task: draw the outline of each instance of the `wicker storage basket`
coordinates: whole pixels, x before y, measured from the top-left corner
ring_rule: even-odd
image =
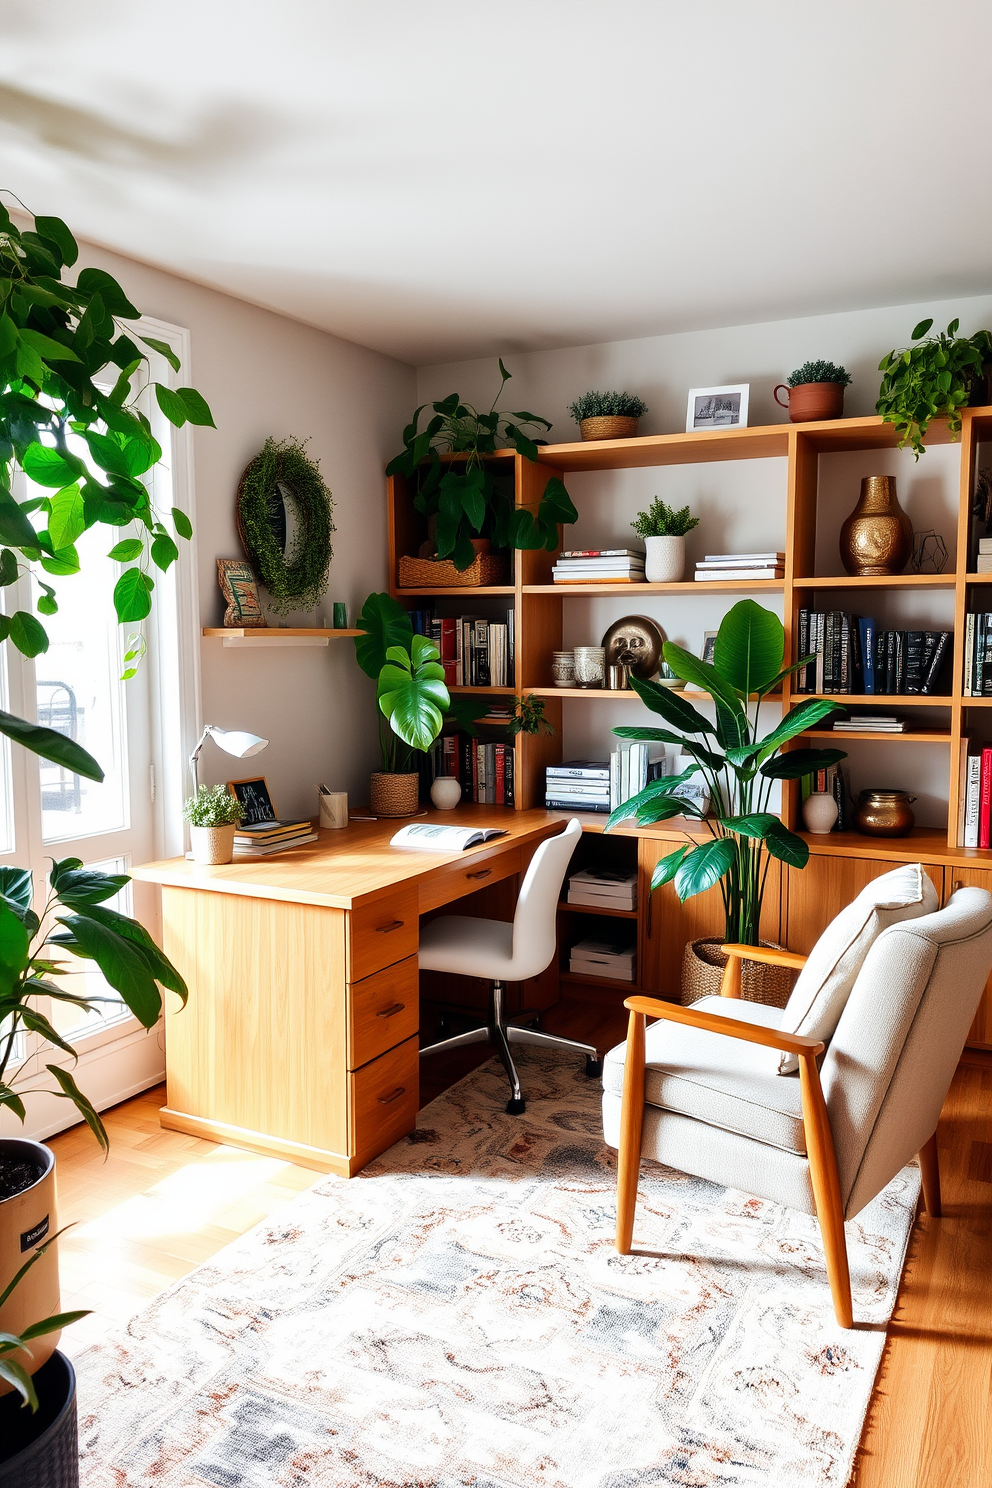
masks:
[[[722,951],[723,938],[703,938],[687,943],[684,950],[680,994],[680,1003],[686,1007],[704,996],[719,995],[723,971],[727,958]],[[742,999],[782,1008],[788,1002],[797,973],[790,968],[743,960],[741,964]],[[779,949],[774,943],[760,941],[761,946]]]
[[[416,772],[406,773],[375,772],[371,775],[370,788],[370,804],[373,814],[378,817],[403,817],[416,815],[419,803],[419,776]]]
[[[468,569],[459,572],[450,560],[425,559],[410,557],[400,557],[398,567],[398,588],[484,587],[505,584],[508,580],[509,564],[503,555],[479,554]]]
[[[596,416],[580,420],[581,438],[585,441],[630,438],[637,436],[638,419],[627,416]]]

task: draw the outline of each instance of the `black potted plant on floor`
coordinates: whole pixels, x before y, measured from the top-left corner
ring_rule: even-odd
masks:
[[[180,368],[169,345],[133,334],[124,323],[140,317],[115,278],[101,270],[84,267],[72,285],[62,278],[79,256],[74,237],[60,218],[36,217],[31,230],[21,230],[0,204],[0,587],[11,586],[26,573],[35,577],[36,608],[0,615],[0,638],[33,658],[49,647],[42,617],[57,613],[58,597],[51,575],[70,582],[81,566],[75,543],[97,523],[119,530],[110,558],[123,565],[112,594],[120,623],[139,625],[150,612],[154,583],[150,568],[166,570],[178,556],[177,538],[193,534],[186,514],[173,509],[170,529],[153,507],[142,477],[163,455],[136,400],[149,376],[147,346]],[[76,1053],[45,1014],[49,999],[90,1011],[97,998],[77,996],[63,984],[63,952],[95,962],[112,990],[147,1028],[157,1023],[166,986],[185,998],[185,983],[139,922],[107,906],[128,880],[125,875],[108,875],[71,858],[53,864],[48,887],[37,892],[29,870],[0,867],[0,1108],[25,1121],[24,1095],[38,1082],[73,1105],[105,1148],[104,1124],[66,1066]],[[76,1462],[65,1446],[75,1428],[72,1369],[55,1351],[59,1328],[74,1315],[59,1315],[53,1154],[40,1143],[9,1137],[0,1142],[0,1393],[5,1413],[16,1408],[17,1432],[0,1430],[0,1482],[66,1488],[79,1482]],[[65,735],[0,710],[0,735],[72,773],[99,783],[104,771],[87,751]],[[199,392],[154,382],[160,410],[175,425],[213,423]],[[44,1074],[33,1058],[17,1066],[18,1042],[29,1034],[53,1049]],[[47,494],[18,501],[11,482],[17,467]],[[130,647],[127,677],[132,676],[144,643]]]

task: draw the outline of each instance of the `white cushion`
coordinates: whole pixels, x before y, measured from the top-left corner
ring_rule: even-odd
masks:
[[[877,936],[890,925],[936,911],[939,903],[935,888],[920,863],[903,865],[872,880],[851,903],[830,923],[811,951],[782,1015],[781,1030],[828,1042],[834,1032],[865,959]],[[797,1056],[784,1053],[775,1057],[779,1074],[793,1073],[798,1067]]]

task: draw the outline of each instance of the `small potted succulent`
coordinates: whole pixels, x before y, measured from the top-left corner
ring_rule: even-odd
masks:
[[[244,814],[242,806],[235,796],[223,785],[209,787],[200,785],[195,796],[187,799],[184,806],[184,816],[190,827],[191,849],[195,862],[207,865],[229,864],[233,859],[235,831]]]
[[[685,535],[698,525],[698,518],[691,516],[688,506],[676,511],[656,496],[647,511],[639,512],[631,524],[634,530],[645,542],[645,579],[651,583],[672,583],[682,580],[685,568]]]
[[[774,396],[779,405],[788,408],[791,422],[811,422],[840,418],[843,413],[844,389],[852,380],[845,368],[824,360],[814,360],[806,363],[791,373],[786,383],[775,386]],[[785,402],[778,395],[784,390],[787,394]]]
[[[585,394],[569,406],[569,412],[580,427],[581,437],[585,441],[636,437],[638,420],[648,411],[647,406],[639,397],[625,392],[598,392],[592,391]]]

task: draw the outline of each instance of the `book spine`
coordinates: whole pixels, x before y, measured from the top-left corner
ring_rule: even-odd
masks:
[[[810,654],[810,612],[808,608],[801,608],[799,612],[799,650],[796,661]],[[805,693],[809,690],[807,683],[809,667],[808,663],[796,672],[796,693]]]
[[[985,614],[985,640],[979,691],[981,696],[992,696],[992,614]]]
[[[620,790],[620,749],[611,751],[610,760],[610,777],[609,784],[610,806],[611,811],[617,809],[621,803]]]
[[[515,745],[511,743],[506,745],[505,758],[505,805],[510,808],[515,807]]]
[[[918,694],[922,691],[923,681],[923,655],[924,635],[923,631],[907,631],[905,635],[905,690],[907,694]]]
[[[886,634],[886,693],[891,695],[896,693],[896,662],[897,658],[896,643],[896,633],[889,630]]]
[[[862,696],[864,692],[864,668],[860,629],[860,617],[852,614],[849,618],[850,624],[851,672],[851,692]]]
[[[507,669],[508,681],[506,685],[515,685],[515,610],[511,608],[507,613]]]
[[[935,694],[939,692],[940,677],[950,649],[951,633],[946,632],[935,633],[933,652],[922,689],[923,694]]]
[[[494,750],[495,755],[494,784],[494,805],[505,805],[505,746],[497,743]]]
[[[842,627],[843,615],[839,612],[834,612],[832,669],[833,679],[833,692],[838,693],[845,690],[841,684],[841,665]]]
[[[840,691],[846,695],[853,691],[851,675],[851,655],[850,616],[844,613],[839,616],[839,675]]]
[[[454,618],[443,618],[440,622],[440,649],[442,661],[455,661],[457,641],[456,635],[457,624]]]
[[[982,676],[984,655],[986,640],[986,616],[983,612],[976,615],[975,638],[972,666],[972,696],[981,696],[982,690]]]
[[[870,617],[864,617],[859,620],[859,626],[862,656],[863,660],[863,690],[866,695],[874,695],[876,689],[875,674],[875,621]]]
[[[964,668],[963,677],[963,696],[972,696],[972,671],[974,650],[975,618],[974,613],[969,613],[966,617]]]
[[[986,746],[982,748],[981,763],[981,778],[978,846],[983,849],[990,847],[990,817],[992,817],[992,747]]]
[[[816,630],[815,641],[813,649],[816,654],[816,658],[814,666],[814,691],[818,694],[822,694],[824,690],[824,640],[825,618],[823,612],[818,612],[815,617],[816,621]]]
[[[922,663],[922,671],[923,683],[920,690],[925,692],[925,684],[932,665],[940,633],[932,631],[924,631],[923,636]]]
[[[980,797],[981,793],[981,754],[976,754],[968,756],[967,792],[964,841],[963,845],[967,847],[977,847],[979,838]]]
[[[834,612],[826,612],[824,619],[824,659],[822,691],[826,694],[834,693],[833,676],[833,646]]]

